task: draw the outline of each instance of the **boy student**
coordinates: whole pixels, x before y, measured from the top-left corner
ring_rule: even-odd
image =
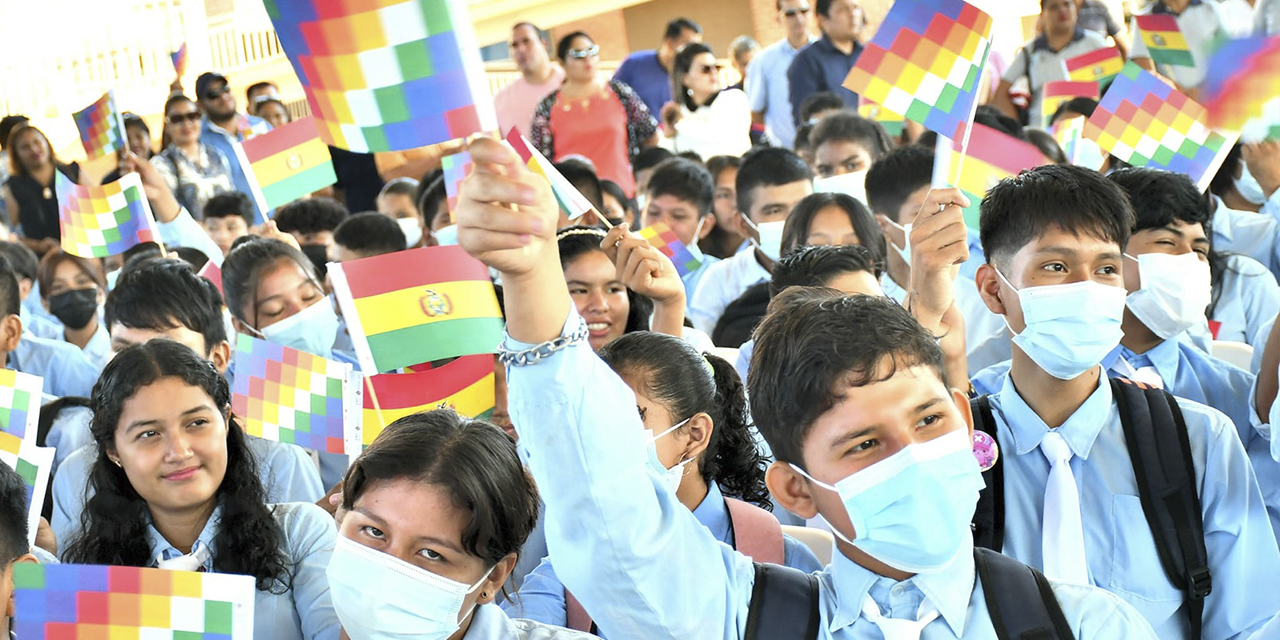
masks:
[[[1124,417],[1100,364],[1125,337],[1123,253],[1135,225],[1133,211],[1122,189],[1090,169],[1049,164],[1000,182],[988,192],[981,206],[981,238],[987,261],[977,272],[977,284],[991,311],[1003,315],[1014,335],[1011,367],[998,392],[988,397],[1003,470],[1003,553],[1045,570],[1049,578],[1103,587],[1130,603],[1150,622],[1161,639],[1246,637],[1280,610],[1273,595],[1280,589],[1280,556],[1254,472],[1231,422],[1217,410],[1179,398],[1175,406],[1184,423],[1199,512],[1201,526],[1212,590],[1201,600],[1190,597],[1167,576],[1144,506],[1151,493],[1140,491],[1137,467],[1146,466],[1131,458],[1125,432],[1137,420],[1127,399]],[[1197,572],[1195,581],[1179,576],[1189,591],[1208,586]],[[1193,555],[1197,540],[1186,540],[1185,555]],[[1159,419],[1148,404],[1149,424]]]
[[[26,487],[22,478],[15,470],[4,463],[0,463],[0,636],[8,640],[12,637],[12,622],[15,612],[13,573],[13,565],[19,562],[37,563],[28,543],[28,508]]]
[[[718,222],[713,210],[715,187],[711,173],[701,165],[691,160],[675,157],[664,161],[653,170],[646,185],[645,207],[641,214],[641,227],[648,227],[658,223],[665,223],[692,253],[701,257],[701,266],[682,277],[687,297],[691,299],[699,282],[713,264],[719,262],[718,258],[701,253],[696,243],[709,235]]]
[[[124,269],[104,305],[105,323],[111,338],[110,357],[130,346],[159,338],[169,339],[184,344],[210,361],[219,372],[227,374],[233,349],[228,340],[222,312],[223,300],[214,285],[196,275],[189,265],[178,260],[153,258]],[[269,503],[319,500],[324,494],[316,464],[302,447],[250,436],[247,443],[257,456],[261,478]],[[52,525],[58,540],[68,540],[80,525],[80,515],[87,498],[85,489],[95,454],[91,444],[71,453],[55,475],[53,484],[54,506]]]
[[[789,150],[765,147],[748,152],[743,158],[735,182],[738,209],[744,223],[743,230],[755,246],[752,250],[744,250],[709,267],[695,289],[689,304],[689,316],[695,327],[708,333],[712,332],[725,308],[754,284],[768,280],[774,262],[780,257],[782,233],[786,218],[796,203],[813,192],[813,176],[809,168],[799,156]]]
[[[328,248],[329,259],[334,262],[341,262],[391,253],[404,250],[407,244],[405,234],[397,221],[385,215],[375,212],[364,212],[353,216],[343,221],[333,233],[333,244]]]
[[[464,184],[458,212],[460,242],[469,252],[503,274],[509,336],[500,355],[509,368],[509,407],[521,433],[521,446],[546,501],[548,549],[559,565],[556,572],[608,636],[635,638],[990,638],[996,633],[985,592],[994,562],[1031,581],[1034,574],[998,554],[973,555],[969,521],[982,481],[972,447],[967,398],[947,388],[937,341],[896,304],[876,296],[843,297],[823,289],[783,294],[756,334],[759,344],[749,385],[754,418],[777,456],[766,481],[783,506],[805,517],[821,513],[841,536],[833,564],[811,577],[767,566],[757,570],[746,557],[717,542],[647,467],[644,440],[651,437],[638,415],[622,410],[634,404],[635,394],[593,354],[564,284],[553,238],[557,208],[549,193],[508,148],[484,139],[469,147],[478,169]],[[998,592],[1032,606],[1059,607],[1066,633],[1038,637],[1081,638],[1155,638],[1146,622],[1118,598],[1089,586],[1056,584],[1011,593],[996,582]],[[752,596],[759,574],[800,581],[803,606],[778,607]],[[962,216],[951,203],[966,201],[958,190],[939,190],[929,202],[943,221]],[[636,265],[656,275],[673,266],[655,259]],[[690,439],[677,430],[662,446],[687,447]],[[768,588],[769,576],[758,586],[771,597],[781,593]],[[781,634],[775,625],[788,623],[799,628]],[[651,416],[676,423],[686,416]]]
[[[232,244],[236,239],[249,234],[253,223],[254,209],[252,203],[247,195],[237,192],[229,192],[213,196],[206,202],[201,223],[205,231],[224,255],[229,252]]]
[[[0,254],[7,258],[18,279],[19,294],[22,301],[20,315],[25,330],[39,337],[61,340],[64,328],[59,321],[43,308],[38,290],[37,272],[39,260],[33,251],[21,243],[0,241]],[[32,297],[33,292],[37,293]]]

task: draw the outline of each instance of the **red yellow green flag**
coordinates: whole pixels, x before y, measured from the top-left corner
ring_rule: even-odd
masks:
[[[348,451],[359,451],[370,445],[386,426],[403,417],[425,411],[450,408],[469,418],[488,419],[494,410],[495,402],[494,357],[488,353],[460,357],[439,367],[417,372],[375,375],[365,379],[362,425],[358,430],[351,424],[347,431]]]
[[[1069,79],[1073,81],[1088,81],[1095,82],[1100,86],[1107,84],[1120,72],[1124,65],[1124,59],[1117,48],[1112,47],[1100,49],[1068,59],[1065,63]]]
[[[248,175],[259,212],[270,210],[335,183],[337,179],[328,147],[321,138],[313,117],[306,117],[241,142],[236,153],[242,156],[241,166],[249,166]]]
[[[966,158],[960,141],[948,141],[940,137],[936,154],[933,180],[935,186],[952,185],[962,190],[972,203],[964,212],[966,224],[973,229],[978,229],[980,204],[987,191],[1002,179],[1016,175],[1020,171],[1049,163],[1037,147],[979,123],[972,125]]]
[[[1141,15],[1134,18],[1141,40],[1146,46],[1151,60],[1158,64],[1165,64],[1177,66],[1195,66],[1195,60],[1183,34],[1180,29],[1176,16],[1165,14],[1157,15]]]

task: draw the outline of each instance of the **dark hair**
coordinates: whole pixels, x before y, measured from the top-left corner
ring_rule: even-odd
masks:
[[[533,480],[519,459],[514,442],[499,428],[483,421],[466,418],[449,409],[439,409],[405,416],[388,425],[356,459],[343,479],[343,508],[352,509],[361,496],[375,483],[405,479],[444,488],[453,505],[468,512],[469,519],[460,539],[465,550],[491,566],[510,554],[518,554],[537,522],[539,509],[539,496]]]
[[[260,90],[268,88],[278,88],[274,83],[266,81],[263,81],[252,84],[245,91],[246,103],[251,105],[254,103],[253,94]]]
[[[209,258],[204,252],[199,249],[192,247],[181,246],[172,248],[171,251],[178,258],[189,265],[198,272],[201,269],[209,262]]]
[[[830,18],[829,12],[831,7],[832,0],[817,0],[816,3],[815,10],[816,14],[825,17]]]
[[[228,339],[222,313],[223,299],[216,286],[196,274],[192,267],[185,263],[171,259],[151,258],[121,272],[104,305],[104,319],[108,332],[117,324],[134,329],[162,331],[179,327],[184,327],[201,335],[205,343],[205,357],[217,345]]]
[[[425,226],[429,231],[436,216],[447,212],[447,204],[443,212],[440,207],[441,203],[447,203],[447,191],[442,171],[437,170],[427,173],[419,183],[414,197],[419,214],[424,221]]]
[[[825,117],[815,125],[809,137],[809,144],[814,149],[830,141],[850,142],[858,144],[868,152],[873,162],[882,157],[893,148],[893,143],[882,125],[877,122],[862,117],[852,110],[843,109]]]
[[[998,267],[1020,249],[1053,228],[1058,228],[1078,236],[1083,235],[1115,243],[1122,249],[1126,244],[1133,226],[1134,214],[1128,199],[1118,185],[1092,170],[1070,165],[1043,165],[1002,180],[987,192],[980,206],[980,238],[987,262]]]
[[[694,57],[703,54],[714,54],[711,48],[704,43],[694,42],[683,46],[675,55],[671,72],[672,96],[690,111],[696,110],[699,106],[685,89],[683,85],[684,78],[690,73]]]
[[[183,94],[180,93],[171,95],[167,98],[163,106],[162,115],[167,118],[170,108],[174,105],[180,102],[189,102],[196,106],[196,101]]]
[[[604,179],[600,181],[601,185],[602,193],[610,196],[615,199],[626,212],[630,212],[637,219],[639,215],[638,206],[634,198],[628,196],[619,184],[611,180]],[[616,221],[612,221],[616,225]]]
[[[837,206],[846,214],[861,245],[870,251],[873,264],[877,265],[877,269],[881,268],[885,260],[885,242],[882,231],[869,210],[860,202],[847,194],[835,193],[817,193],[807,196],[796,204],[784,223],[781,251],[785,254],[804,244],[813,221],[821,211],[830,206]]]
[[[603,201],[599,178],[593,166],[586,160],[575,158],[567,158],[553,164],[554,166],[572,186],[576,188],[599,212],[603,207]]]
[[[7,149],[9,137],[12,131],[18,126],[29,122],[29,118],[23,115],[9,115],[0,119],[0,149]]]
[[[778,186],[813,179],[813,174],[805,162],[794,151],[773,147],[757,147],[743,156],[735,182],[735,189],[738,208],[741,213],[749,216],[757,187]]]
[[[39,259],[31,249],[20,243],[5,241],[0,241],[0,256],[7,258],[10,266],[18,279],[28,279],[35,283]]]
[[[775,264],[770,285],[771,296],[775,296],[790,287],[827,287],[831,279],[841,275],[863,271],[870,273],[878,279],[883,268],[883,258],[878,259],[868,247],[860,245],[816,245],[799,247],[787,253]]]
[[[675,156],[675,154],[669,150],[661,147],[652,147],[641,150],[632,163],[632,169],[633,177],[638,175],[642,171],[654,168],[666,160]]]
[[[21,307],[21,300],[18,283],[18,276],[15,272],[10,262],[6,256],[0,255],[0,319],[10,315],[20,315]]]
[[[768,443],[778,461],[803,464],[803,443],[813,423],[841,398],[844,386],[862,386],[885,380],[902,367],[927,366],[946,384],[942,353],[935,338],[918,324],[904,308],[885,296],[844,295],[834,289],[793,287],[781,293],[770,302],[769,310],[754,333],[755,344],[748,375],[748,397],[757,428]],[[886,359],[892,364],[887,374],[879,372]]]
[[[1068,164],[1069,160],[1053,135],[1040,129],[1032,128],[1028,128],[1023,131],[1027,141],[1036,146],[1047,159],[1055,164]]]
[[[700,26],[692,20],[684,17],[678,17],[669,21],[666,26],[664,34],[664,40],[674,40],[679,38],[685,30],[690,30],[701,35],[702,31]]]
[[[217,194],[209,198],[204,205],[203,218],[223,218],[237,216],[243,218],[248,226],[253,226],[255,216],[253,203],[247,195],[241,192],[232,191]]]
[[[718,180],[721,173],[725,170],[731,168],[737,170],[740,166],[741,160],[738,156],[718,155],[708,159],[705,164],[707,170],[712,176],[713,183]]]
[[[810,95],[802,101],[799,111],[800,117],[800,124],[808,124],[816,114],[824,111],[844,109],[846,105],[841,97],[833,92],[827,91],[820,91]]]
[[[305,254],[282,241],[255,236],[244,236],[236,242],[224,260],[222,267],[223,290],[228,308],[234,317],[257,329],[256,311],[253,321],[244,316],[244,306],[253,304],[258,285],[264,270],[273,267],[283,260],[290,260],[299,266],[307,276],[317,283],[322,282],[313,264]]]
[[[41,259],[37,268],[37,280],[39,285],[41,297],[46,300],[50,297],[53,282],[57,270],[63,263],[70,262],[83,274],[89,277],[97,285],[100,290],[105,291],[105,278],[101,270],[101,265],[98,261],[86,259],[64,251],[60,248],[54,248],[46,253]]]
[[[138,127],[150,137],[150,129],[143,118],[134,113],[128,112],[123,112],[122,117],[123,123],[126,129],[130,127]]]
[[[671,158],[658,165],[653,172],[647,185],[647,191],[651,200],[662,195],[669,195],[681,200],[693,203],[699,216],[707,215],[712,212],[715,191],[713,175],[700,164],[683,158]]]
[[[871,165],[867,173],[865,182],[867,199],[872,211],[886,216],[896,223],[902,223],[898,219],[898,212],[911,194],[923,187],[931,185],[933,171],[934,153],[932,149],[914,145],[906,145],[894,149]]]
[[[1098,105],[1098,101],[1094,99],[1085,97],[1075,97],[1060,104],[1055,110],[1050,120],[1051,124],[1055,122],[1064,114],[1068,112],[1081,114],[1087,118],[1092,115]]]
[[[262,97],[252,104],[252,106],[254,115],[258,115],[263,107],[269,104],[277,104],[285,114],[286,118],[286,122],[292,122],[293,117],[292,116],[285,105],[280,99],[272,97]]]
[[[63,554],[70,563],[146,567],[152,558],[146,533],[149,521],[147,504],[132,486],[123,469],[112,463],[106,455],[113,447],[124,404],[142,388],[171,377],[203,390],[225,416],[227,431],[227,470],[216,493],[222,516],[212,547],[217,550],[212,567],[218,572],[255,576],[257,590],[281,594],[292,588],[292,577],[282,545],[285,536],[266,503],[266,494],[259,478],[258,465],[243,433],[230,409],[230,390],[226,380],[205,357],[174,341],[159,339],[126,348],[109,361],[93,388],[90,430],[98,451],[88,478],[92,493],[81,515],[80,531]]]
[[[801,150],[812,150],[810,139],[814,126],[813,124],[805,123],[797,127],[796,134],[793,144],[793,148],[797,153]]]
[[[614,340],[600,350],[599,355],[618,374],[629,373],[641,379],[646,394],[661,402],[676,423],[703,411],[711,417],[714,427],[706,449],[699,461],[699,468],[704,480],[718,483],[726,495],[734,496],[768,510],[773,508],[765,481],[766,462],[753,439],[743,383],[731,364],[714,355],[702,354],[679,338],[651,332],[635,332]]]
[[[580,37],[586,38],[594,44],[594,39],[584,31],[577,30],[565,35],[558,41],[556,49],[557,58],[562,62],[567,61],[568,54],[574,40]]]
[[[324,231],[333,231],[350,215],[345,205],[332,198],[322,197],[297,199],[279,207],[273,217],[280,231],[287,233],[309,234]]]
[[[334,242],[350,251],[357,253],[364,257],[380,255],[404,250],[407,246],[406,236],[396,220],[387,215],[375,212],[365,212],[354,215],[341,223],[334,233]]]
[[[1234,188],[1235,173],[1242,163],[1242,146],[1238,141],[1228,153],[1209,185],[1208,191],[1220,197]]]
[[[8,464],[0,463],[0,570],[6,568],[19,557],[29,552],[28,533],[28,502],[26,485],[22,477]]]
[[[532,30],[541,41],[545,43],[546,39],[541,29],[531,22],[525,21],[516,23],[512,27],[512,32],[521,27],[527,27]]]
[[[605,251],[599,247],[605,236],[605,231],[594,227],[576,225],[560,229],[557,234],[557,241],[561,266],[565,269],[574,260],[592,251],[598,251],[603,255]],[[627,286],[626,291],[630,309],[623,333],[649,330],[649,317],[653,310],[653,303],[649,298],[635,292]]]
[[[48,138],[44,132],[28,123],[21,123],[13,128],[6,139],[6,149],[12,146],[19,137],[30,131],[42,138],[49,151],[49,161],[55,168],[59,169],[67,167],[57,157],[56,152]],[[12,153],[9,158],[11,176],[28,175],[29,171],[21,162],[18,153]]]

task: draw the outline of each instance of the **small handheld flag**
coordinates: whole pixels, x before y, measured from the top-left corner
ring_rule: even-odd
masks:
[[[364,394],[363,418],[359,424],[347,423],[347,451],[358,453],[371,444],[386,426],[407,415],[442,408],[451,408],[467,418],[488,419],[494,410],[495,398],[494,357],[488,353],[460,357],[441,366],[418,372],[377,375],[365,378],[365,384],[371,386],[372,392]],[[379,402],[376,407],[372,401],[375,396]]]
[[[100,98],[85,108],[73,114],[85,152],[92,159],[127,148],[127,141],[122,114],[115,105],[113,91],[108,91]]]
[[[1061,104],[1074,98],[1081,97],[1090,98],[1096,100],[1100,97],[1099,84],[1089,81],[1048,81],[1042,87],[1041,100],[1042,128],[1047,129],[1051,128],[1053,116]]]
[[[27,536],[29,544],[34,545],[42,510],[45,500],[55,453],[54,448],[36,446],[33,441],[22,444],[19,451],[13,452],[0,448],[0,463],[6,464],[17,471],[24,483],[27,506]]]
[[[0,369],[0,451],[17,454],[23,441],[35,444],[39,410],[41,405],[43,381],[41,377],[8,369]]]
[[[138,173],[125,173],[118,181],[99,186],[75,185],[55,171],[58,192],[61,232],[61,247],[69,253],[85,258],[98,258],[119,254],[136,245],[145,242],[159,242],[159,233]]]
[[[652,246],[656,248],[672,261],[678,273],[682,278],[700,267],[702,263],[699,257],[694,255],[690,250],[665,223],[660,223],[638,230],[639,236],[644,239]]]
[[[170,53],[171,58],[177,77],[181,77],[186,74],[187,56],[187,43],[183,42],[178,49]]]
[[[517,152],[521,158],[531,170],[548,180],[561,210],[570,221],[576,220],[593,209],[589,201],[525,138],[513,127],[505,139]],[[598,216],[602,221],[604,216]]]
[[[240,158],[240,166],[245,167],[259,211],[268,211],[337,182],[328,146],[321,139],[313,117],[305,117],[239,143],[235,151]]]
[[[1084,138],[1083,132],[1086,119],[1082,116],[1077,116],[1072,118],[1061,120],[1053,125],[1053,135],[1071,164],[1096,170],[1100,170],[1105,159],[1101,151],[1094,141]]]
[[[939,136],[936,152],[933,181],[934,187],[955,186],[965,193],[972,204],[963,211],[966,224],[973,229],[978,229],[980,203],[989,189],[1002,179],[1016,175],[1020,171],[1049,163],[1037,147],[979,123],[973,123],[967,151],[967,159],[959,141],[951,141]]]
[[[468,152],[462,152],[444,156],[441,158],[444,184],[446,190],[447,208],[451,215],[456,210],[457,199],[462,181],[470,174],[474,167]]]
[[[1280,126],[1280,35],[1267,38],[1250,38],[1227,41],[1209,60],[1205,82],[1201,89],[1201,100],[1208,113],[1208,125],[1242,132],[1251,120],[1259,118],[1272,125]]]
[[[1140,15],[1134,18],[1142,40],[1146,46],[1151,59],[1154,63],[1178,66],[1195,66],[1194,58],[1175,16],[1166,14]]]
[[[1125,63],[1124,58],[1115,47],[1103,48],[1068,59],[1064,62],[1069,80],[1082,82],[1087,81],[1096,83],[1101,87],[1113,80]]]
[[[220,293],[223,293],[222,279],[220,267],[212,260],[208,260],[200,270],[197,275],[207,280],[215,286]]]

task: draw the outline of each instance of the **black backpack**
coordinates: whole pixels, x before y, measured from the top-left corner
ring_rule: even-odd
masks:
[[[740,297],[728,305],[718,321],[711,335],[714,345],[722,347],[739,347],[751,338],[752,333],[765,314],[770,298],[770,282],[761,282],[748,288]]]
[[[1161,563],[1170,581],[1185,593],[1193,640],[1201,639],[1204,599],[1211,591],[1212,585],[1204,539],[1202,514],[1185,420],[1173,396],[1162,390],[1124,379],[1109,378],[1136,477],[1139,497],[1154,538]],[[1002,465],[999,458],[995,465],[983,474],[987,488],[981,494],[972,525],[977,546],[999,551],[1003,548],[1004,506]],[[988,395],[971,400],[975,430],[986,432],[998,441],[997,428]]]
[[[1008,557],[984,548],[974,548],[974,555],[977,573],[983,587],[986,604],[998,638],[1002,640],[1070,640],[1074,637],[1047,579],[1036,570]],[[815,640],[819,631],[819,585],[817,576],[779,565],[755,563],[755,581],[749,607],[744,640],[771,640],[776,639]]]

